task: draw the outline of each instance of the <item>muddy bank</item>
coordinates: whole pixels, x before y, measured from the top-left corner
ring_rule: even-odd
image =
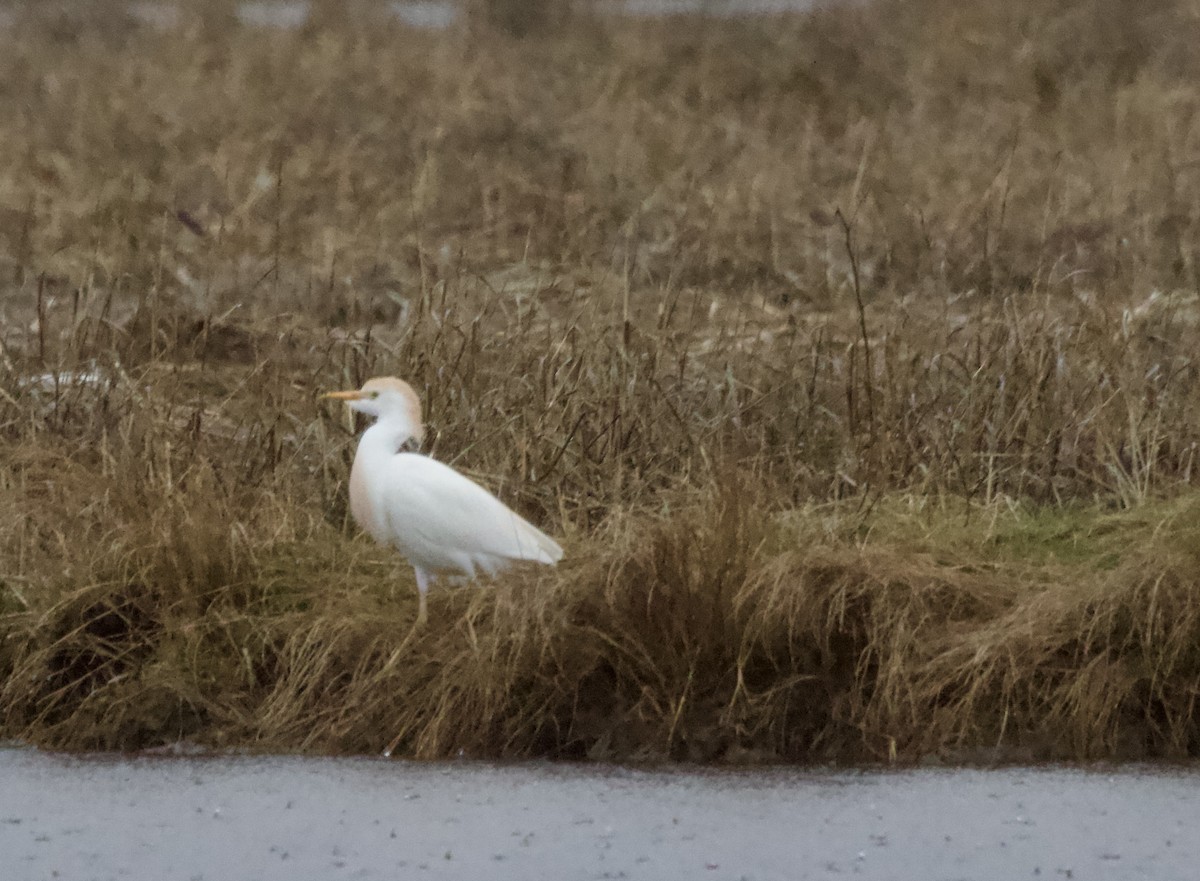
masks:
[[[651,771],[576,765],[417,764],[363,759],[74,757],[22,750],[0,751],[0,846],[9,879],[61,877],[77,879],[142,878],[247,879],[439,877],[461,879],[594,878],[667,879],[930,878],[1194,879],[1200,848],[1193,831],[1200,812],[1200,766],[1128,767],[1117,770],[1028,769],[883,772],[760,770],[743,772]]]

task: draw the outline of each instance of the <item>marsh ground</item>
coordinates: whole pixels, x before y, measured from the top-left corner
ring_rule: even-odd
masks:
[[[296,30],[247,26],[221,4],[180,5],[180,26],[161,30],[97,1],[89,18],[15,8],[0,36],[0,568],[0,730],[44,746],[133,749],[181,740],[273,750],[451,755],[754,760],[1195,756],[1200,750],[1200,498],[1194,489],[1200,421],[1196,376],[1200,179],[1195,8],[1184,2],[879,2],[770,17],[631,19],[592,15],[582,3],[526,28],[492,3],[439,32],[324,3]],[[352,427],[315,395],[383,372],[406,376],[426,400],[430,452],[477,476],[568,548],[555,572],[517,572],[488,588],[439,591],[428,631],[412,634],[413,585],[394,556],[355,536],[343,503]]]

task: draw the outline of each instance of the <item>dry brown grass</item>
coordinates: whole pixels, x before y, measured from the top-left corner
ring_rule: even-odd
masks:
[[[1194,461],[1200,437],[1195,365],[1200,184],[1196,171],[1195,14],[1186,3],[991,3],[880,2],[781,20],[624,22],[576,11],[525,33],[485,14],[435,36],[337,16],[297,33],[253,31],[209,15],[171,33],[28,18],[0,38],[0,274],[0,732],[55,746],[133,748],[184,739],[268,749],[456,754],[708,759],[1197,755],[1200,630]],[[424,394],[434,454],[478,476],[564,541],[569,556],[555,572],[518,572],[488,588],[437,591],[430,630],[412,635],[411,577],[394,556],[352,536],[343,499],[352,438],[340,414],[317,407],[314,393],[383,372],[404,375]]]

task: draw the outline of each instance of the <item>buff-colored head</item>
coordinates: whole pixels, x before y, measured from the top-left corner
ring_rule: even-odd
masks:
[[[353,410],[363,413],[378,420],[401,419],[409,425],[413,437],[419,442],[423,439],[424,431],[419,397],[409,384],[395,377],[377,377],[369,380],[358,390],[333,392],[322,395],[322,398],[346,401]]]

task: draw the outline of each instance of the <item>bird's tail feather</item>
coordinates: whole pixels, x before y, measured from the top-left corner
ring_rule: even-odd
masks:
[[[563,556],[563,550],[558,543],[524,519],[518,516],[517,520],[522,538],[531,545],[528,554],[523,554],[523,558],[551,565],[556,564]]]

